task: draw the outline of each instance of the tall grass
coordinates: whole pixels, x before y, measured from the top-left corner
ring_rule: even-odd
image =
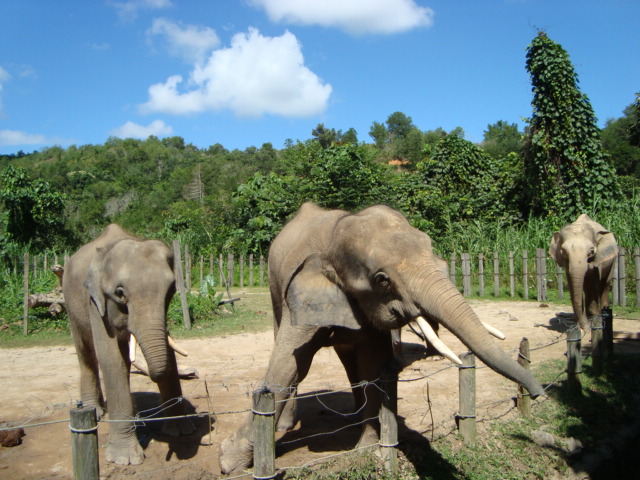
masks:
[[[536,248],[547,249],[554,233],[570,222],[557,217],[549,217],[543,218],[531,217],[525,221],[514,223],[499,218],[492,222],[474,220],[457,222],[447,222],[445,230],[436,232],[428,232],[432,238],[436,254],[445,255],[449,252],[469,253],[475,256],[481,253],[487,255],[496,252],[514,252],[521,253],[524,249],[534,253]],[[610,210],[585,212],[595,221],[614,233],[619,245],[629,250],[636,246],[640,246],[640,195],[635,195],[629,199],[622,199],[616,207]]]

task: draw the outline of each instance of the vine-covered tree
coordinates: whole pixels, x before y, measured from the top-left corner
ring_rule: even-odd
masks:
[[[618,193],[615,172],[602,146],[594,112],[588,99],[578,88],[578,77],[565,50],[540,31],[528,48],[526,59],[526,68],[531,78],[533,94],[533,113],[530,119],[525,141],[525,174],[529,191],[528,207],[532,213],[543,216],[557,216],[565,220],[574,219],[579,213],[593,212],[597,209],[609,207]]]

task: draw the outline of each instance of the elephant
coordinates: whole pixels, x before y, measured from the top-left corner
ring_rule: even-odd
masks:
[[[107,408],[110,420],[125,420],[133,418],[134,410],[129,381],[131,363],[129,343],[132,336],[138,341],[148,366],[149,376],[159,387],[162,403],[179,398],[164,414],[168,416],[179,416],[185,414],[175,355],[170,346],[166,323],[166,312],[175,290],[172,251],[162,242],[134,237],[116,224],[108,225],[99,237],[80,248],[66,263],[63,279],[63,293],[80,368],[80,391],[83,405],[96,407],[98,417],[102,417]],[[143,463],[144,453],[136,437],[133,422],[117,422],[110,425],[106,458],[108,462],[124,465]],[[169,435],[192,434],[195,427],[188,418],[164,420],[162,432]],[[106,394],[106,405],[100,382],[100,370]]]
[[[364,421],[358,445],[376,444],[379,440],[377,417],[382,398],[374,384],[357,385],[360,381],[374,382],[394,359],[390,331],[400,328],[415,319],[426,317],[444,325],[484,362],[494,370],[526,387],[534,399],[545,392],[536,378],[498,347],[461,294],[437,265],[428,235],[412,227],[402,213],[382,205],[372,206],[354,214],[341,210],[327,210],[306,202],[274,239],[269,252],[270,289],[276,328],[275,343],[263,382],[274,392],[276,403],[275,417],[278,422],[286,400],[308,373],[314,354],[322,347],[333,347],[345,369],[353,390],[356,409],[361,410]],[[221,472],[228,473],[247,467],[252,463],[252,423],[250,418],[233,435],[222,442],[219,459]]]
[[[613,265],[618,253],[618,247],[614,234],[595,221],[586,214],[581,214],[575,222],[564,226],[561,230],[554,233],[548,250],[550,255],[560,267],[564,268],[566,272],[572,305],[576,320],[582,330],[587,328],[587,318],[601,313],[601,309],[609,306],[609,292],[611,287],[613,271]]]

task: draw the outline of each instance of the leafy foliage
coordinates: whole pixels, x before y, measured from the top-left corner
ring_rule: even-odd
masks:
[[[30,247],[36,251],[40,251],[57,246],[56,241],[64,236],[63,225],[63,216],[65,196],[53,190],[50,184],[40,179],[31,180],[26,169],[8,165],[0,175],[2,186],[0,190],[0,197],[4,206],[2,222],[6,233],[2,239],[5,252],[8,244],[14,243],[22,247]]]
[[[560,45],[550,39],[541,31],[534,39],[528,49],[526,67],[531,77],[534,96],[532,102],[533,114],[529,121],[525,150],[525,173],[527,181],[531,188],[529,194],[529,207],[534,214],[558,216],[570,220],[585,211],[591,212],[597,209],[610,207],[619,192],[614,171],[602,147],[594,113],[587,96],[579,90],[577,76],[566,52]]]

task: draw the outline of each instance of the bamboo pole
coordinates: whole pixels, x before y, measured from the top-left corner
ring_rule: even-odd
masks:
[[[573,394],[581,394],[582,392],[581,382],[582,366],[581,341],[581,331],[577,325],[567,331],[567,381],[569,391]]]
[[[528,252],[527,250],[523,250],[523,296],[524,300],[528,300]]]
[[[389,366],[383,372],[381,376],[381,388],[383,395],[383,400],[380,409],[379,419],[380,421],[380,443],[382,448],[381,453],[385,470],[393,475],[397,474],[398,468],[398,456],[397,452],[398,436],[398,427],[396,415],[397,411],[397,387],[398,373],[396,368]]]

